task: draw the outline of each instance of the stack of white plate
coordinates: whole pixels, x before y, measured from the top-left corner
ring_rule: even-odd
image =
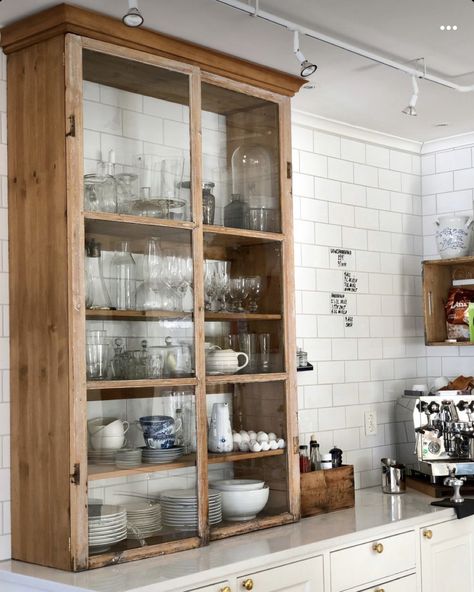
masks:
[[[122,540],[126,539],[127,535],[127,512],[123,507],[114,505],[90,505],[89,510],[88,526],[89,534],[89,546],[93,552],[101,552],[107,550],[111,546]]]
[[[173,462],[179,458],[184,454],[184,447],[175,447],[167,449],[153,449],[144,447],[140,450],[142,450],[142,462],[145,464],[164,464]]]
[[[142,450],[139,448],[135,449],[131,448],[129,449],[123,449],[116,451],[115,456],[115,463],[118,468],[124,469],[137,467],[141,465],[142,455]]]
[[[115,465],[115,455],[118,450],[114,450],[102,449],[96,450],[88,449],[88,459],[89,463],[94,464],[98,464]]]
[[[150,537],[155,535],[162,529],[161,516],[161,508],[159,504],[147,502],[139,502],[135,503],[129,503],[125,504],[127,515],[127,538],[132,539],[140,539]]]
[[[186,490],[178,490],[167,490],[160,495],[160,502],[162,509],[162,521],[164,525],[179,529],[196,529],[198,525],[198,509],[197,494],[194,489]],[[209,490],[209,524],[214,525],[222,521],[222,516],[221,493],[218,491]]]

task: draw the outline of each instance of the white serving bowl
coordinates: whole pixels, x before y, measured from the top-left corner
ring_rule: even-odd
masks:
[[[115,436],[120,437],[128,431],[128,422],[116,418],[108,417],[106,418],[96,418],[88,422],[88,430],[91,436],[99,435],[110,437]]]
[[[228,480],[219,480],[212,483],[211,486],[212,488],[217,489],[221,491],[252,491],[256,490],[263,489],[265,483],[264,481],[249,479],[230,479]]]
[[[264,508],[268,500],[269,494],[269,486],[251,491],[221,491],[223,518],[229,521],[242,521],[254,519],[259,512]]]
[[[95,435],[91,437],[91,445],[94,450],[117,450],[123,447],[124,441],[124,436],[109,436]]]

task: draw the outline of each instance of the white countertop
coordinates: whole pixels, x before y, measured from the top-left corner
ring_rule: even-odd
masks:
[[[164,556],[77,573],[71,573],[14,561],[0,562],[0,582],[2,591],[36,589],[54,592],[67,590],[69,585],[74,589],[102,592],[165,592],[169,590],[198,587],[225,579],[226,574],[242,571],[243,575],[264,564],[269,566],[309,556],[332,547],[350,545],[352,541],[379,536],[381,527],[384,535],[420,524],[426,515],[426,524],[450,519],[455,515],[453,509],[430,506],[432,498],[412,490],[398,496],[384,495],[378,487],[356,491],[356,507],[302,520],[300,523],[283,526],[213,542],[209,546]],[[9,586],[8,582],[20,584],[23,588]]]

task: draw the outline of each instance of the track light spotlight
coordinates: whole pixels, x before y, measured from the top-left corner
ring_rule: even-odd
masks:
[[[138,0],[128,0],[128,4],[129,8],[126,14],[122,17],[122,21],[126,26],[135,28],[143,25],[144,19],[140,12],[138,8]]]
[[[410,116],[417,116],[416,105],[418,99],[419,91],[418,83],[415,75],[411,76],[413,95],[412,93],[408,106],[402,110],[402,114],[403,113]]]
[[[296,57],[301,66],[300,75],[303,77],[307,77],[312,75],[317,69],[317,65],[314,64],[308,61],[302,53],[300,49],[299,42],[299,33],[296,29],[294,32],[294,45],[293,50]]]

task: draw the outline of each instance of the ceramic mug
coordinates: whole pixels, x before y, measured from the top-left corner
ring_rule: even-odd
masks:
[[[179,418],[176,422],[173,417],[169,416],[153,415],[155,416],[146,416],[139,418],[139,426],[143,433],[145,444],[148,448],[157,449],[168,449],[173,447],[175,443],[175,432],[181,428],[181,421]]]
[[[473,218],[466,216],[444,216],[435,221],[437,227],[436,232],[437,247],[440,257],[444,259],[449,258],[468,256],[469,252],[472,234],[472,226]]]

